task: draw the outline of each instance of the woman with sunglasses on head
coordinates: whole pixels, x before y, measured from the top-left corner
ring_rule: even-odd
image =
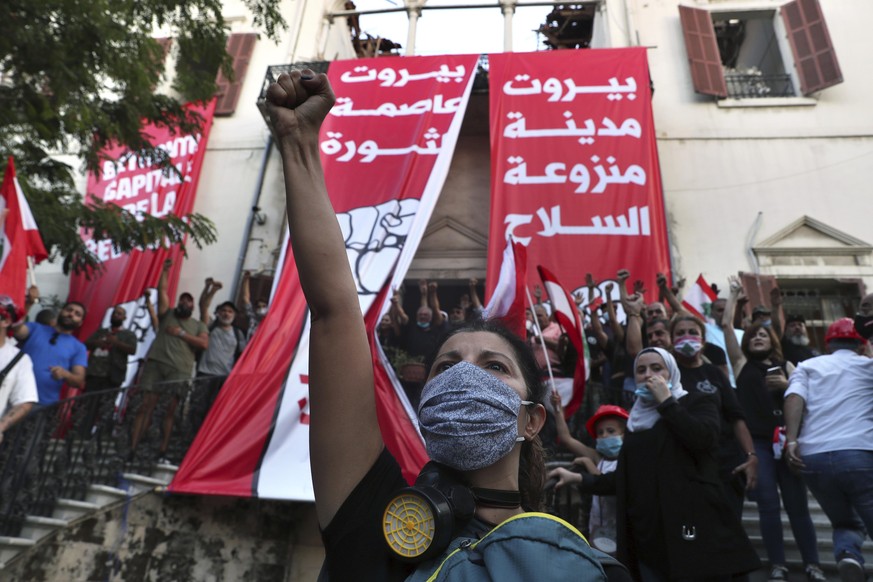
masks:
[[[758,479],[756,488],[748,493],[758,506],[761,533],[770,567],[768,582],[783,582],[789,579],[786,565],[780,504],[780,494],[805,566],[805,572],[809,582],[824,582],[826,578],[819,565],[816,533],[809,513],[806,488],[800,476],[791,471],[785,459],[777,456],[774,450],[774,433],[785,425],[782,414],[784,395],[794,366],[784,360],[778,338],[772,328],[760,322],[752,324],[745,329],[741,343],[737,340],[732,323],[742,287],[737,277],[730,277],[730,294],[722,322],[727,350],[736,378],[738,400],[744,410],[758,460]]]

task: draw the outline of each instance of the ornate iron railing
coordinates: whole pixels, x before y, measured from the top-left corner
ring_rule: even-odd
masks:
[[[17,536],[27,515],[51,517],[58,499],[85,500],[90,486],[95,484],[123,488],[124,473],[149,475],[161,455],[174,464],[179,463],[190,446],[211,405],[224,378],[206,377],[173,384],[156,385],[157,392],[145,392],[137,387],[88,393],[37,409],[5,434],[0,445],[0,535]],[[169,411],[173,418],[166,451],[161,449]]]
[[[732,98],[756,98],[791,97],[795,95],[794,87],[790,75],[786,74],[750,74],[726,73],[725,78],[728,96]]]

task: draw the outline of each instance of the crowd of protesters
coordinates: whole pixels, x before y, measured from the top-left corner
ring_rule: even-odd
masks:
[[[756,501],[771,582],[788,580],[781,516],[784,507],[801,554],[806,578],[812,582],[826,580],[819,563],[818,542],[807,504],[807,481],[813,479],[815,494],[839,495],[832,482],[804,474],[802,418],[815,397],[815,381],[809,381],[820,355],[813,350],[803,316],[783,311],[779,289],[770,294],[771,306],[749,306],[740,281],[732,276],[727,293],[713,302],[705,319],[685,309],[664,275],[658,275],[656,292],[648,292],[639,280],[628,288],[631,273],[620,269],[615,281],[599,285],[590,275],[586,277],[587,293],[577,293],[576,301],[584,327],[586,354],[578,354],[537,287],[527,318],[526,337],[552,395],[543,403],[550,412],[543,443],[553,458],[568,461],[549,475],[557,488],[578,487],[582,497],[593,500],[585,522],[578,524],[596,547],[630,562],[641,580],[738,576],[759,566],[740,523],[744,499]],[[56,315],[43,310],[34,322],[24,323],[24,315],[39,299],[38,289],[30,288],[24,307],[0,297],[0,446],[5,432],[35,410],[60,401],[69,387],[112,394],[128,379],[128,361],[136,349],[136,336],[124,327],[129,316],[122,305],[114,307],[108,323],[82,342],[74,337],[85,316],[85,305],[68,301]],[[144,395],[131,426],[131,456],[144,435],[159,399],[169,400],[161,429],[159,456],[165,462],[177,406],[196,377],[205,393],[193,413],[202,423],[229,373],[266,313],[266,301],[251,302],[249,273],[243,275],[239,304],[227,300],[212,310],[212,301],[223,284],[207,278],[194,315],[194,296],[183,291],[174,305],[167,292],[169,264],[163,266],[154,307],[147,292],[143,299],[157,334],[136,379]],[[419,280],[417,301],[405,302],[402,287],[394,292],[376,333],[414,407],[425,377],[423,363],[450,329],[484,316],[477,280],[472,278],[456,302],[441,305],[438,282]],[[861,543],[873,524],[873,462],[861,466],[867,485],[851,480],[845,503],[819,501],[834,525],[834,552],[843,580],[864,581]],[[873,436],[873,378],[869,343],[854,329],[873,319],[873,297],[864,297],[854,326],[850,320],[825,338],[828,351],[850,350],[862,360],[848,362],[857,369],[852,388],[863,397],[851,413],[860,418],[860,441]],[[579,357],[584,357],[588,372],[581,405],[569,416],[564,409],[574,389],[574,371]],[[873,456],[873,438],[864,445],[851,444],[850,452]],[[839,426],[841,418],[813,407],[813,414]],[[797,395],[789,412],[785,393]],[[416,305],[412,318],[403,306]],[[816,446],[817,457],[831,450]]]
[[[812,582],[825,580],[818,554],[819,543],[809,512],[803,462],[792,467],[786,454],[783,401],[795,369],[805,360],[823,360],[813,348],[803,315],[783,312],[780,289],[770,293],[771,306],[749,304],[739,280],[732,276],[727,292],[713,302],[704,318],[683,308],[676,290],[659,274],[657,292],[649,293],[638,280],[629,288],[630,272],[619,270],[615,282],[599,286],[589,274],[586,292],[576,296],[585,334],[588,375],[580,408],[565,420],[564,407],[572,390],[577,354],[565,330],[556,322],[538,287],[534,293],[536,304],[528,311],[527,340],[553,393],[546,406],[554,413],[543,432],[545,446],[555,458],[573,459],[568,467],[555,469],[551,475],[558,488],[576,486],[584,498],[595,493],[586,522],[578,524],[595,546],[630,561],[643,581],[704,576],[728,578],[758,567],[740,523],[745,498],[756,502],[770,581],[789,579],[780,512],[786,513],[801,554],[805,576]],[[408,361],[427,354],[443,332],[483,314],[474,279],[461,301],[442,312],[436,282],[419,281],[420,303],[412,320],[404,311],[402,293],[396,292],[377,332],[383,347],[396,363],[399,376],[414,406],[424,377],[408,373]],[[864,581],[861,544],[873,518],[873,464],[869,461],[850,483],[851,494],[820,486],[834,497],[850,499],[862,508],[853,510],[847,501],[831,512],[832,498],[821,502],[835,529],[834,557],[844,580]],[[851,337],[825,337],[828,352],[847,348],[859,354],[860,364],[873,363],[871,348],[846,318]],[[864,394],[861,434],[873,437],[873,373],[859,385],[856,378],[851,389]],[[696,516],[680,523],[679,517],[696,498]],[[873,312],[873,294],[862,301],[860,313]],[[873,456],[873,439],[860,447],[859,455]],[[662,399],[653,398],[653,385],[660,388]],[[706,543],[687,544],[697,537]]]
[[[95,330],[84,342],[75,337],[85,318],[86,305],[70,300],[56,312],[48,308],[39,311],[33,322],[25,316],[40,302],[39,289],[33,285],[27,292],[24,306],[17,306],[8,296],[0,297],[0,447],[5,432],[39,410],[80,394],[87,395],[87,411],[80,405],[81,433],[86,436],[94,427],[100,410],[112,410],[118,405],[119,389],[125,385],[136,385],[142,393],[142,402],[132,414],[128,460],[132,459],[152,420],[152,415],[161,400],[166,401],[166,410],[162,417],[158,462],[171,464],[167,451],[172,435],[176,409],[195,383],[200,393],[191,408],[192,421],[198,426],[202,423],[227,377],[266,313],[267,301],[251,302],[250,273],[244,273],[241,283],[239,304],[227,300],[212,311],[211,306],[215,295],[224,285],[208,278],[199,299],[199,318],[194,313],[194,296],[187,292],[181,293],[174,305],[168,294],[169,263],[163,265],[157,288],[157,306],[152,304],[152,292],[145,290],[142,297],[142,306],[148,314],[149,325],[155,332],[154,340],[142,361],[131,358],[137,351],[138,337],[129,329],[131,317],[123,305],[113,306],[107,326]]]

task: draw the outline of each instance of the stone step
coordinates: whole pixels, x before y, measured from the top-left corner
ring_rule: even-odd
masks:
[[[87,502],[96,504],[99,508],[128,498],[128,491],[119,488],[96,484],[91,484],[86,497]]]
[[[176,465],[165,463],[159,463],[153,466],[151,475],[153,478],[158,479],[163,482],[164,485],[169,485],[175,475],[178,471],[179,467]]]
[[[147,491],[153,491],[157,489],[163,489],[167,485],[169,481],[165,481],[161,479],[134,473],[123,473],[122,478],[126,483],[128,493],[132,496]]]
[[[28,538],[16,537],[0,536],[0,572],[4,568],[7,563],[20,553],[24,552],[34,546],[36,542]]]
[[[58,519],[72,521],[78,518],[98,510],[100,506],[95,503],[69,499],[57,499],[52,517]]]
[[[66,527],[70,521],[66,519],[62,519],[27,515],[24,519],[24,523],[20,533],[20,537],[37,541],[58,529]]]

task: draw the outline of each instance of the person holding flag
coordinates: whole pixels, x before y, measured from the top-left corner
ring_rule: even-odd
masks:
[[[569,341],[568,350],[571,346],[575,350],[576,358],[569,394],[561,394],[566,402],[565,411],[566,416],[572,416],[581,404],[584,393],[587,372],[585,364],[585,342],[583,329],[579,313],[574,299],[549,270],[540,265],[538,269],[551,302],[554,319],[563,330]],[[553,380],[557,388],[560,384]]]

